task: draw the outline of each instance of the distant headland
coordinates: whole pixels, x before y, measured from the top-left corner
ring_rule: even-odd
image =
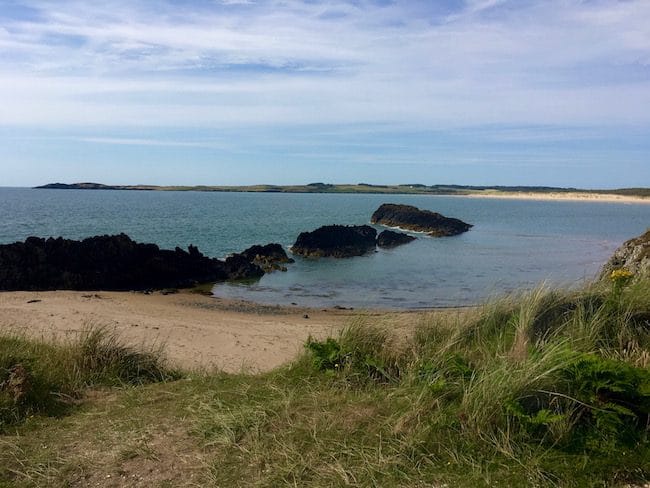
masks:
[[[346,193],[449,195],[481,197],[545,199],[631,201],[650,201],[650,188],[636,188],[602,189],[597,190],[541,186],[493,186],[405,184],[389,185],[379,185],[363,183],[347,184],[312,183],[304,185],[269,185],[265,184],[244,186],[210,186],[206,185],[188,186],[128,185],[107,185],[99,183],[84,182],[71,184],[59,183],[51,183],[35,187],[37,189],[88,190],[179,191],[280,193]]]

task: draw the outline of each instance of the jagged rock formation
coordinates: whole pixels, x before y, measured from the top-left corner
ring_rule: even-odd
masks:
[[[263,245],[256,245],[252,246],[241,253],[248,261],[258,266],[267,273],[276,270],[286,271],[288,269],[282,264],[293,263],[293,259],[288,257],[284,249],[280,244],[274,243]]]
[[[467,231],[473,226],[458,219],[446,217],[438,213],[425,210],[421,210],[416,207],[408,205],[390,204],[382,204],[373,214],[370,222],[393,227],[398,227],[420,232],[424,232],[434,237],[451,236],[459,234]]]
[[[641,276],[650,277],[650,228],[642,235],[627,241],[620,246],[604,266],[601,273],[601,278],[605,278],[609,276],[614,269],[625,268],[636,276]]]
[[[225,269],[229,280],[241,280],[258,278],[264,275],[264,271],[258,266],[249,260],[244,256],[240,254],[234,254],[234,255],[227,257],[225,261]]]
[[[263,271],[243,258],[224,262],[204,256],[195,246],[189,246],[188,251],[177,248],[173,250],[161,250],[157,245],[137,243],[124,234],[97,236],[78,241],[60,238],[44,238],[30,237],[25,241],[0,246],[0,290],[49,290],[62,289],[85,290],[127,290],[157,288],[177,288],[230,279],[249,278],[263,275]]]
[[[407,234],[392,231],[388,230],[384,230],[378,235],[377,240],[377,245],[382,248],[391,248],[399,246],[411,242],[416,239],[416,238]]]
[[[304,232],[300,234],[291,249],[294,254],[310,257],[333,257],[342,258],[362,255],[376,249],[376,230],[368,225],[358,226],[329,225],[321,227],[311,232]]]

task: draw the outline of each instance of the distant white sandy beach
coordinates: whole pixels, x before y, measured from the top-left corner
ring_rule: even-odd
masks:
[[[522,199],[523,200],[547,200],[570,201],[580,201],[620,203],[650,203],[650,198],[635,196],[620,195],[600,193],[562,192],[552,192],[548,193],[534,192],[511,192],[488,191],[481,193],[472,193],[463,196],[474,198]]]

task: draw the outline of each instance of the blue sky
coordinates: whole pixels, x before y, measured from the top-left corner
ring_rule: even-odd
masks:
[[[429,1],[208,0],[142,1],[120,0],[0,0],[0,186],[28,186],[50,182],[96,181],[113,184],[287,184],[317,182],[429,183],[574,186],[596,188],[650,186],[650,3],[646,0],[457,0]]]

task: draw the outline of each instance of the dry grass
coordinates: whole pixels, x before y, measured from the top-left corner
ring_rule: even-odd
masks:
[[[9,337],[0,339],[0,356],[7,365],[19,357],[36,372],[41,371],[58,390],[78,400],[53,418],[46,408],[15,419],[0,438],[0,486],[218,486],[222,487],[331,486],[385,487],[450,486],[614,486],[646,482],[650,477],[647,415],[650,408],[648,361],[650,346],[650,301],[647,284],[633,284],[615,296],[604,286],[569,292],[539,288],[531,293],[497,300],[477,309],[439,314],[423,314],[417,329],[406,335],[378,316],[360,317],[327,345],[313,347],[292,364],[264,375],[209,373],[187,375],[173,382],[158,353],[124,349],[118,338],[91,331],[69,348]],[[326,360],[315,361],[317,354],[326,355]]]

